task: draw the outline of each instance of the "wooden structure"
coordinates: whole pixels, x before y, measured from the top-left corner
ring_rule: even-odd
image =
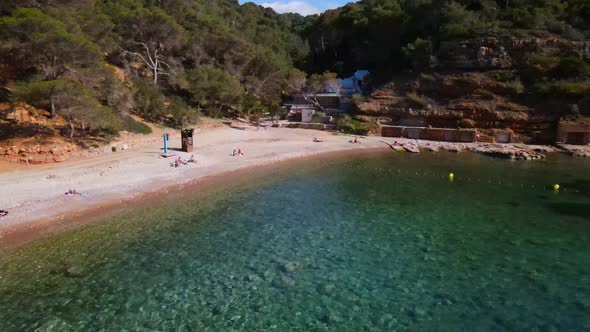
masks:
[[[590,144],[590,119],[587,119],[579,121],[574,122],[568,121],[560,121],[558,128],[557,137],[557,143],[561,143],[577,145],[586,145]]]
[[[182,143],[182,151],[185,152],[193,152],[193,141],[194,129],[187,129],[181,131]]]

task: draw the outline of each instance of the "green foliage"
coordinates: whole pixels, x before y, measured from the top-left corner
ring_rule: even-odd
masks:
[[[363,0],[322,14],[308,30],[307,36],[312,50],[310,69],[314,73],[330,70],[346,76],[360,68],[368,69],[377,74],[384,80],[389,79],[393,73],[410,68],[417,70],[428,68],[428,45],[425,41],[431,40],[434,48],[440,41],[470,38],[481,36],[516,37],[528,37],[532,35],[552,37],[555,33],[569,40],[581,40],[584,33],[589,37],[590,23],[590,1],[582,0],[509,0],[416,0],[412,1],[400,0]]]
[[[534,79],[582,79],[590,77],[590,65],[581,59],[572,57],[549,57],[538,55],[533,55],[529,57],[528,66],[529,75]]]
[[[134,83],[134,97],[136,106],[134,112],[142,117],[152,121],[162,121],[167,113],[165,103],[166,99],[160,87],[145,79],[137,79]]]
[[[318,111],[314,113],[312,117],[315,118],[323,118],[327,115],[326,114],[325,112]]]
[[[13,92],[11,97],[14,102],[24,102],[39,108],[50,108],[50,98],[56,87],[57,81],[40,81],[24,82],[20,82],[14,82],[12,88]]]
[[[432,104],[432,100],[424,96],[419,95],[413,92],[406,94],[406,100],[410,106],[423,108],[429,105],[430,104]]]
[[[515,80],[513,81],[507,82],[512,94],[515,95],[520,95],[524,93],[525,92],[525,88],[521,81],[519,80]]]
[[[327,86],[339,91],[340,85],[335,76],[349,75],[358,69],[370,69],[375,75],[375,81],[390,79],[392,74],[409,69],[427,74],[436,64],[432,55],[443,40],[481,36],[552,36],[556,34],[572,41],[579,40],[590,31],[590,2],[585,0],[412,0],[364,0],[315,16],[305,17],[295,14],[280,14],[252,3],[241,5],[232,0],[100,0],[5,0],[0,3],[0,67],[9,68],[16,76],[1,77],[2,85],[14,87],[11,99],[23,101],[61,114],[69,119],[79,132],[115,131],[128,126],[127,114],[134,113],[156,122],[182,127],[196,120],[201,109],[211,116],[242,115],[257,119],[269,114],[276,118],[285,113],[280,100],[287,93],[321,91]],[[524,93],[525,87],[518,81],[521,77],[526,86],[547,94],[580,94],[590,75],[589,64],[575,57],[552,58],[531,57],[527,72],[518,76],[505,72],[496,72],[496,79],[509,85],[515,95]],[[408,96],[408,102],[424,108],[430,100],[422,96]],[[125,70],[124,80],[105,68],[107,63]],[[560,41],[563,54],[573,54],[573,42]],[[353,97],[353,105],[362,102],[362,97]],[[420,80],[429,81],[436,79],[425,74]],[[357,127],[352,119],[347,126]],[[150,60],[157,60],[157,69]]]
[[[199,122],[200,114],[199,112],[191,107],[185,102],[181,98],[176,97],[171,100],[170,105],[167,110],[166,118],[166,122],[169,126],[182,129],[192,124],[195,124]]]
[[[223,113],[221,109],[216,107],[209,107],[204,110],[204,115],[206,115],[208,117],[217,119],[223,117]]]
[[[338,118],[336,124],[336,129],[344,133],[358,135],[366,135],[370,132],[378,127],[378,124],[373,122],[363,122],[352,118],[348,115],[345,114]]]
[[[143,134],[150,134],[152,133],[152,129],[148,126],[145,124],[134,119],[130,116],[126,116],[122,118],[122,125],[123,129],[129,132]]]
[[[412,68],[417,72],[431,69],[433,63],[432,56],[433,48],[432,43],[428,40],[417,38],[413,43],[409,43],[403,49],[403,51],[407,61],[410,63]]]
[[[469,10],[463,5],[455,1],[451,1],[444,6],[442,11],[443,21],[445,22],[441,28],[442,35],[446,38],[469,38],[487,30],[493,29],[495,25],[493,21],[487,21],[483,16],[483,12],[480,12]]]
[[[4,62],[13,66],[19,72],[38,72],[48,79],[55,79],[64,74],[69,67],[86,67],[95,65],[100,59],[100,49],[83,34],[76,34],[69,32],[63,23],[46,15],[37,9],[18,9],[11,16],[0,18],[0,56]]]
[[[193,103],[202,107],[214,106],[216,105],[235,106],[240,104],[244,92],[240,82],[226,72],[220,69],[208,66],[198,66],[185,74],[186,84],[185,88],[188,92]]]
[[[585,81],[581,82],[539,82],[534,85],[534,91],[538,94],[545,96],[570,97],[581,98],[590,95],[590,81]]]
[[[496,80],[502,82],[508,82],[512,80],[513,80],[514,76],[512,71],[506,70],[497,70],[490,73],[490,76]]]
[[[420,80],[426,82],[432,82],[436,81],[436,79],[433,75],[425,74],[421,73],[419,77]]]

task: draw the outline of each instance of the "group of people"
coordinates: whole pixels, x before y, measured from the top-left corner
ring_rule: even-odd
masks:
[[[232,156],[243,156],[244,154],[241,149],[237,148],[239,149],[234,149],[232,153]]]
[[[180,156],[171,163],[170,166],[176,168],[182,165],[187,165],[190,163],[196,163],[196,158],[195,160],[194,155],[190,155],[192,156],[187,160],[182,159]]]

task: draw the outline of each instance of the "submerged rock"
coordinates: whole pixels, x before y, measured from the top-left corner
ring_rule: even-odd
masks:
[[[282,267],[282,270],[285,272],[293,272],[298,270],[302,268],[303,266],[304,265],[298,262],[289,262]]]
[[[68,268],[67,268],[64,273],[65,276],[71,278],[81,278],[84,276],[85,272],[81,267],[73,266]]]

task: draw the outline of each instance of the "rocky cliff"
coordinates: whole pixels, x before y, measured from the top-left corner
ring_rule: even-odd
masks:
[[[530,54],[536,54],[546,56],[573,56],[583,59],[590,60],[590,42],[577,42],[554,38],[503,38],[489,37],[458,41],[447,41],[441,42],[437,55],[442,68],[461,70],[478,70],[511,69],[525,65]]]
[[[360,114],[373,116],[391,124],[458,128],[480,128],[484,132],[495,129],[511,129],[515,134],[516,141],[550,143],[554,141],[556,125],[560,118],[572,113],[590,113],[590,97],[553,97],[541,98],[528,90],[522,80],[523,74],[527,73],[529,57],[534,54],[543,57],[560,58],[567,57],[590,62],[590,42],[574,42],[551,38],[499,38],[492,37],[458,41],[442,42],[437,53],[438,65],[436,72],[399,78],[377,89],[363,102],[357,104]]]

